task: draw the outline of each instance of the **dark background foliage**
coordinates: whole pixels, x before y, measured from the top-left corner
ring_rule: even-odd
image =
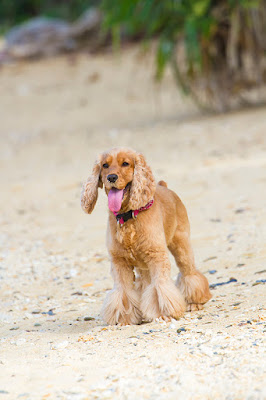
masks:
[[[91,6],[99,4],[99,1],[95,0],[0,0],[0,28],[2,32],[5,30],[30,18],[41,15],[49,17],[53,17],[60,18],[71,21],[79,17],[81,13]]]
[[[186,93],[190,93],[198,104],[213,107],[222,110],[231,108],[230,101],[239,104],[248,102],[247,98],[242,97],[244,92],[260,85],[265,82],[266,78],[265,64],[263,60],[266,50],[266,0],[256,0],[252,1],[244,0],[167,0],[163,1],[157,0],[136,1],[124,0],[102,0],[102,6],[104,13],[104,25],[115,33],[114,37],[119,37],[117,31],[122,31],[128,36],[134,38],[141,37],[147,39],[156,36],[158,40],[156,60],[157,72],[157,78],[162,78],[167,63],[171,66],[179,87]]]

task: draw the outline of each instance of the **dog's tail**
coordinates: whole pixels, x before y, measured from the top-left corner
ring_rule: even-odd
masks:
[[[158,185],[166,187],[168,187],[166,182],[162,180],[161,179],[158,183]]]

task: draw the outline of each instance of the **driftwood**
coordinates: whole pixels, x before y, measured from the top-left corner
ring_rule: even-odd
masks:
[[[5,35],[5,46],[2,52],[2,59],[22,59],[44,57],[55,55],[59,53],[73,51],[77,50],[86,43],[86,46],[95,48],[99,42],[100,34],[100,29],[102,18],[100,11],[95,8],[91,8],[84,13],[78,20],[71,24],[59,19],[48,18],[44,17],[37,17],[19,26],[13,28]],[[1,54],[0,59],[1,62]]]

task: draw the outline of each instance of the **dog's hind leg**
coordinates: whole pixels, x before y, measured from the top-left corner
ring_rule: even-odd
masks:
[[[209,284],[207,278],[200,272],[196,269],[194,259],[193,251],[190,242],[189,232],[185,231],[177,230],[171,242],[168,247],[175,259],[176,263],[179,268],[180,272],[177,279],[176,284],[185,298],[187,305],[187,311],[201,310],[203,306],[212,296],[209,289]]]
[[[104,321],[108,324],[112,325],[119,324],[123,325],[138,324],[142,323],[142,317],[139,304],[140,300],[139,293],[135,290],[134,283],[134,276],[133,267],[129,265],[125,259],[120,257],[112,257],[112,264],[111,271],[114,281],[114,288],[108,293],[104,302],[101,314]]]

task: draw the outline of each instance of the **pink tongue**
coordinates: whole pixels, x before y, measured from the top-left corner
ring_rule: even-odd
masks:
[[[109,209],[113,212],[118,212],[121,208],[122,201],[123,197],[123,190],[113,188],[109,191],[108,198],[108,203]]]

